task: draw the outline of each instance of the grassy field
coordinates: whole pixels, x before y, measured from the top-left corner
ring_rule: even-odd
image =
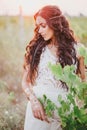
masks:
[[[78,41],[82,43],[86,46],[87,46],[87,28],[86,24],[87,20],[87,17],[69,17],[70,25],[74,31],[75,32],[75,36],[76,36]]]
[[[0,105],[0,130],[23,130],[23,125],[25,109],[27,100],[26,99],[22,91],[21,84],[22,75],[23,65],[23,59],[25,51],[25,48],[28,43],[32,37],[33,36],[34,22],[33,18],[31,17],[9,16],[0,16]],[[86,25],[87,21],[87,17],[68,17],[69,21],[70,21],[70,25],[74,31],[77,38],[79,42],[83,43],[86,47],[87,45],[87,27]],[[9,116],[8,117],[8,112],[11,115]],[[11,119],[8,118],[12,117],[11,118]]]

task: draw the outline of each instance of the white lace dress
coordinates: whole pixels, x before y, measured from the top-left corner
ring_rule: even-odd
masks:
[[[38,76],[36,80],[36,84],[37,85],[33,86],[33,90],[37,97],[39,98],[43,97],[43,94],[48,95],[46,96],[50,99],[58,106],[60,105],[57,99],[58,99],[58,95],[62,95],[62,98],[66,99],[66,94],[67,94],[66,90],[61,87],[61,85],[60,81],[56,80],[54,76],[48,66],[48,63],[51,62],[51,64],[56,64],[57,58],[52,55],[48,47],[46,46],[44,51],[42,52],[39,65],[38,70],[39,68],[38,72]],[[31,108],[31,105],[29,101],[28,103],[26,113],[25,121],[24,130],[62,130],[61,125],[60,127],[60,122],[59,122],[56,120],[51,121],[51,123],[47,123],[46,121],[42,121],[36,118],[34,118]]]

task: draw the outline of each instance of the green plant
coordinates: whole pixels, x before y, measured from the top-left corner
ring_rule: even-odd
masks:
[[[77,50],[79,54],[79,55],[84,57],[84,63],[86,67],[87,65],[87,49],[84,45],[80,44],[77,48]]]
[[[52,71],[58,80],[61,80],[66,83],[66,84],[69,88],[69,91],[67,95],[67,100],[65,101],[63,100],[61,94],[58,98],[58,102],[59,101],[61,105],[62,106],[58,107],[46,97],[46,95],[45,94],[43,100],[41,100],[43,105],[46,107],[44,107],[47,115],[50,116],[48,115],[52,116],[53,111],[56,110],[58,111],[58,115],[59,115],[61,120],[63,129],[66,130],[87,130],[87,83],[85,82],[81,82],[81,80],[74,72],[75,68],[72,64],[72,66],[68,66],[68,65],[64,67],[64,69],[63,70],[60,64],[58,65],[51,65],[50,63],[50,67]]]
[[[62,70],[61,64],[53,65],[50,63],[49,62],[49,67],[54,75],[55,75],[56,79],[60,80],[64,82],[65,82],[68,87],[68,92],[66,96],[67,96],[67,100],[65,101],[60,94],[60,96],[58,96],[58,101],[60,102],[61,106],[59,107],[56,106],[52,101],[48,99],[46,95],[43,95],[43,99],[40,99],[40,100],[43,105],[47,115],[52,117],[53,116],[53,112],[56,111],[58,112],[58,116],[60,117],[61,123],[63,130],[87,130],[87,82],[84,81],[83,83],[80,78],[81,77],[77,77],[79,76],[75,74],[75,67],[74,65],[68,66],[70,65],[65,66]],[[85,59],[85,65],[87,65],[87,59],[86,55],[87,55],[86,51],[84,51],[84,48],[80,48],[79,50],[81,55],[83,55]]]

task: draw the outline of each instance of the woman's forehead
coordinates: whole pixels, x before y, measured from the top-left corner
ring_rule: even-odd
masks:
[[[41,16],[37,16],[35,23],[36,21],[36,25],[42,24],[42,23],[46,24],[46,20],[42,17]]]

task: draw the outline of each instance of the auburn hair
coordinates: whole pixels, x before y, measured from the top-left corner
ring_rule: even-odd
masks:
[[[46,21],[48,26],[53,30],[54,30],[54,34],[57,42],[56,41],[57,53],[59,63],[62,65],[63,68],[65,65],[69,65],[76,64],[77,61],[75,47],[74,49],[74,44],[76,44],[77,43],[74,37],[74,34],[72,30],[70,29],[68,21],[64,15],[62,13],[60,9],[56,6],[52,5],[47,5],[49,6],[46,6],[41,9],[35,14],[34,19],[37,20],[35,19],[39,16],[43,17]],[[29,43],[26,48],[25,59],[24,68],[27,69],[25,68],[29,67],[29,71],[28,73],[27,80],[32,84],[36,83],[35,82],[35,80],[38,74],[38,65],[40,61],[40,58],[43,48],[45,48],[46,45],[50,44],[51,40],[45,41],[42,36],[38,33],[38,27],[36,27],[34,31],[35,33],[34,37]]]

